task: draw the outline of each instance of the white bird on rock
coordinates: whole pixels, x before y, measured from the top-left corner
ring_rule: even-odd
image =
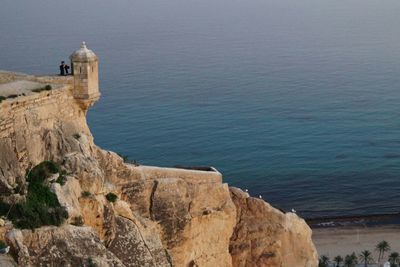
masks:
[[[7,254],[9,252],[10,248],[10,246],[5,247],[7,248],[0,249],[0,254]]]
[[[259,195],[259,198],[262,199],[262,197],[263,196]]]
[[[291,212],[292,210],[292,213],[296,213],[296,210],[292,208]]]
[[[248,192],[248,189],[245,189],[245,192]]]

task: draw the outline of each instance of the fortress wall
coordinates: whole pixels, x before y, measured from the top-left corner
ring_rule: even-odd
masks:
[[[171,178],[172,177],[182,179],[186,181],[200,184],[203,183],[211,183],[213,182],[218,183],[222,183],[222,175],[217,171],[207,171],[193,170],[173,168],[168,168],[149,166],[140,166],[138,167],[145,177],[144,178],[150,177],[153,179]]]
[[[42,110],[45,116],[46,111],[52,114],[51,106],[58,105],[66,107],[62,108],[56,110],[66,119],[72,119],[76,116],[75,112],[70,112],[73,111],[65,106],[74,101],[72,93],[72,86],[68,84],[67,85],[57,86],[59,88],[48,91],[44,91],[26,96],[22,96],[12,99],[3,100],[0,104],[0,138],[10,137],[16,132],[22,129],[15,127],[19,116],[24,116],[24,113],[34,113]],[[46,119],[47,115],[42,118]]]
[[[37,93],[29,93],[25,96],[19,96],[15,98],[3,100],[0,104],[0,193],[5,194],[10,193],[11,188],[15,186],[18,181],[23,181],[26,170],[39,163],[44,160],[60,160],[61,154],[59,150],[64,148],[62,143],[68,138],[73,139],[73,135],[77,133],[91,135],[86,123],[86,112],[73,97],[72,92],[72,84],[51,84],[54,89]],[[73,144],[66,146],[68,150],[78,149]],[[64,136],[64,132],[69,136]]]

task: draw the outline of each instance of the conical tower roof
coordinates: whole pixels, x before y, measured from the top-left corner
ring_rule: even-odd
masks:
[[[88,49],[85,42],[82,42],[81,47],[73,53],[71,54],[70,58],[72,62],[89,62],[98,60],[96,55],[92,50]]]

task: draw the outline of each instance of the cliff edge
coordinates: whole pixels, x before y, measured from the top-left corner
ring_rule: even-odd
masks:
[[[73,80],[69,77],[39,77],[0,71],[0,96],[4,96],[0,103],[0,182],[1,202],[13,207],[29,200],[32,181],[29,172],[42,162],[53,162],[61,172],[43,178],[43,182],[57,197],[58,202],[66,211],[65,221],[57,226],[48,225],[35,229],[18,229],[8,217],[4,217],[5,223],[0,226],[0,239],[5,240],[11,248],[10,253],[19,266],[231,266],[317,267],[317,254],[311,239],[311,230],[302,219],[292,213],[285,214],[259,199],[252,198],[247,194],[222,182],[222,174],[212,168],[205,170],[166,168],[128,164],[117,154],[97,148],[86,122],[87,105],[83,105],[73,96]]]

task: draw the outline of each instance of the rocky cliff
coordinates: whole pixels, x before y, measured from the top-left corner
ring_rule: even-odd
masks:
[[[311,231],[302,219],[291,213],[285,214],[273,208],[262,200],[252,198],[238,189],[228,187],[222,180],[222,176],[217,170],[194,170],[133,165],[125,163],[122,158],[113,152],[105,151],[96,146],[86,122],[87,109],[73,98],[71,78],[37,77],[20,75],[6,76],[0,86],[0,96],[7,86],[12,87],[16,79],[52,85],[53,90],[36,92],[18,92],[19,96],[0,101],[0,183],[1,201],[12,205],[27,200],[27,172],[43,161],[55,162],[64,174],[65,183],[48,182],[48,186],[68,213],[66,221],[61,226],[46,226],[33,230],[16,228],[8,221],[0,230],[1,236],[11,247],[11,254],[19,266],[258,266],[317,267],[317,255],[311,240]],[[114,199],[109,198],[110,192]]]

